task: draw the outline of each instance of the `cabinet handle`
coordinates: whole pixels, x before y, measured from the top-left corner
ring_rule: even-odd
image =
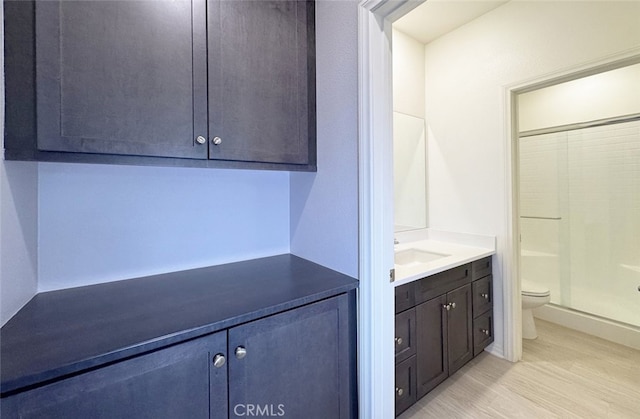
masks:
[[[202,144],[201,145],[206,143],[206,138],[202,136],[197,136],[196,141],[198,144]]]
[[[242,359],[246,356],[247,352],[246,348],[242,346],[238,346],[235,350],[235,355],[237,359]]]
[[[404,340],[400,337],[397,337],[394,339],[396,344],[399,345],[401,345],[403,341]]]
[[[483,333],[488,336],[490,335],[490,331],[486,329],[480,329],[480,332]]]
[[[452,309],[455,309],[456,308],[456,304],[457,303],[453,302],[451,303],[450,304]]]
[[[402,396],[404,392],[405,391],[401,388],[396,387],[395,389],[396,391],[397,396]]]
[[[214,367],[219,368],[220,368],[225,365],[226,361],[226,359],[224,355],[220,353],[217,353],[213,358],[213,363]]]
[[[442,308],[448,311],[451,309],[451,304],[449,303],[450,304],[446,304],[442,306]]]
[[[488,300],[489,299],[489,295],[486,293],[482,293],[480,294],[481,296],[482,297]]]
[[[215,145],[220,145],[222,143],[222,139],[219,137],[217,136],[212,139],[212,143]]]

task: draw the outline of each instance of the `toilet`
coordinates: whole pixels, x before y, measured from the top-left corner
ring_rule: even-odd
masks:
[[[532,309],[539,307],[550,302],[550,290],[543,286],[532,283],[522,278],[521,284],[522,306],[522,321],[523,325],[522,330],[522,337],[525,339],[537,339],[537,333],[532,311]]]

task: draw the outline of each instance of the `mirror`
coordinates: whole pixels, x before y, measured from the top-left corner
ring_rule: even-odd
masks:
[[[424,228],[427,226],[426,169],[426,144],[425,121],[421,118],[393,111],[393,141],[394,163],[394,232]]]

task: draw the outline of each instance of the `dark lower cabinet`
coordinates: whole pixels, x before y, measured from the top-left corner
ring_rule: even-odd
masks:
[[[447,309],[445,309],[447,316],[447,341],[448,367],[449,375],[451,375],[470,360],[473,358],[472,299],[471,288],[471,284],[468,284],[447,293]]]
[[[396,346],[396,417],[413,404],[411,397],[398,395],[398,388],[410,388],[417,400],[428,393],[480,353],[493,341],[491,257],[489,257],[420,280],[413,284],[407,284],[396,288],[396,345],[398,336],[406,332],[402,328],[410,316],[415,316],[415,357],[406,360],[398,359],[398,347]]]
[[[293,418],[351,418],[351,406],[347,397],[350,393],[349,359],[343,355],[348,349],[348,332],[347,299],[344,295],[229,329],[229,418],[247,417],[247,408],[269,413],[256,416],[281,416]]]
[[[9,397],[2,399],[1,417],[6,418],[150,418],[211,418],[220,419],[227,418],[227,367],[216,368],[211,360],[218,354],[224,357],[227,347],[226,331],[210,335],[120,362]]]
[[[353,340],[350,294],[342,294],[334,297],[247,323],[222,331],[109,365],[2,399],[1,418],[150,418],[210,418],[217,419],[253,416],[274,416],[317,419],[335,418],[348,419],[357,417],[354,369],[354,359],[351,355]]]
[[[396,416],[414,404],[417,399],[416,386],[416,356],[413,356],[401,362],[396,364],[395,375],[395,410]]]
[[[417,391],[418,397],[422,397],[434,388],[448,377],[447,322],[447,316],[444,307],[447,301],[446,294],[416,306],[417,337],[420,354],[417,364]]]

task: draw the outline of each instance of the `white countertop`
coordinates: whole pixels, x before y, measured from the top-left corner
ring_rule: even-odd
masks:
[[[490,236],[467,235],[458,233],[448,233],[425,230],[423,234],[410,233],[409,235],[400,233],[395,236],[399,237],[400,243],[394,246],[394,251],[397,252],[408,249],[416,249],[436,253],[449,255],[426,263],[417,263],[409,265],[395,265],[395,277],[394,286],[398,286],[471,262],[496,253],[495,246],[495,238]]]

